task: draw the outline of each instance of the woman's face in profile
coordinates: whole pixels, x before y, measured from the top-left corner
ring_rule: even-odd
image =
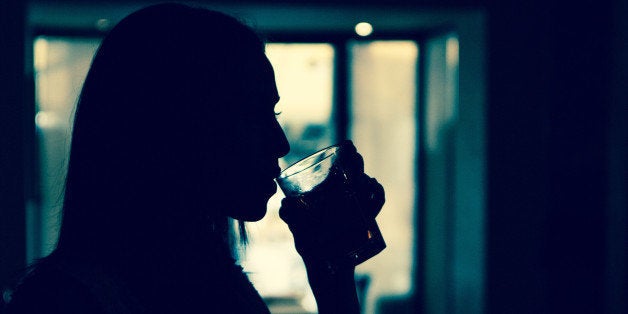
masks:
[[[224,117],[235,122],[232,128],[225,132],[232,132],[232,142],[227,144],[228,164],[226,169],[229,183],[233,186],[224,186],[228,190],[227,207],[227,215],[236,219],[248,221],[257,221],[264,217],[266,213],[267,203],[271,196],[275,194],[277,187],[274,179],[278,176],[280,169],[277,161],[289,152],[289,144],[282,129],[277,120],[275,106],[279,99],[272,66],[266,57],[261,57],[245,70],[245,74],[238,83],[239,93],[233,97],[237,100],[233,103],[237,117]]]

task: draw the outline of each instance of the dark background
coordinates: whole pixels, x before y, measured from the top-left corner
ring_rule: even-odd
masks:
[[[487,18],[487,45],[488,87],[486,111],[487,149],[486,267],[485,308],[487,313],[628,313],[627,236],[626,169],[628,138],[627,116],[628,50],[628,3],[624,0],[573,1],[400,1],[301,1],[289,2],[356,5],[372,4],[419,8],[477,8],[485,10]],[[26,1],[2,0],[0,4],[0,281],[4,284],[16,269],[23,266],[25,253],[25,188],[33,185],[27,182],[31,150],[27,145],[33,141],[33,124],[32,80],[25,72],[27,39],[26,16]],[[281,3],[281,1],[246,1],[250,3]]]

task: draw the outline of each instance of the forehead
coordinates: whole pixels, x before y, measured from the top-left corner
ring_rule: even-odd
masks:
[[[262,54],[245,63],[243,69],[243,75],[240,86],[242,95],[249,96],[259,97],[267,101],[277,102],[279,98],[273,67],[266,56]]]

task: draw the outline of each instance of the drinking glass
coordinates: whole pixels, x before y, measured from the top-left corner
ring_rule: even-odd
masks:
[[[330,249],[333,258],[341,262],[346,262],[355,266],[367,260],[382,251],[386,246],[374,216],[366,211],[368,207],[367,201],[357,196],[359,178],[364,177],[362,165],[356,166],[356,159],[351,157],[357,153],[351,141],[347,140],[323,149],[299,161],[282,171],[277,179],[278,185],[287,197],[296,199],[301,204],[300,209],[308,211],[328,211],[323,213],[308,213],[307,217],[325,217],[332,220],[325,223],[334,227],[319,231],[324,232],[334,229],[333,245]],[[312,224],[319,223],[314,218]]]

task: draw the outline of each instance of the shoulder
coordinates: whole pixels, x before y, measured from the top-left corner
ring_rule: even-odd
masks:
[[[230,281],[230,289],[229,294],[231,294],[235,302],[238,306],[229,307],[235,309],[241,309],[236,313],[270,313],[268,308],[258,292],[254,287],[248,277],[243,271],[242,267],[238,265],[231,268],[232,279]]]
[[[95,299],[91,294],[88,288],[69,274],[59,269],[53,264],[44,261],[31,268],[21,281],[10,293],[8,299],[8,303],[6,307],[6,314],[76,314],[80,313],[91,314],[102,314]]]

